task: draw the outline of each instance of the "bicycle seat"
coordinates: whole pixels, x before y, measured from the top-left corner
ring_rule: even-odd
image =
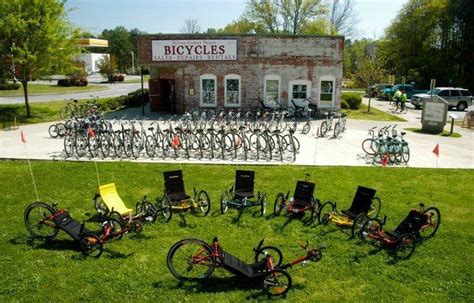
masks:
[[[406,132],[401,132],[402,137],[403,136],[406,135]]]
[[[154,127],[149,127],[148,129],[149,131],[153,131],[154,129]]]

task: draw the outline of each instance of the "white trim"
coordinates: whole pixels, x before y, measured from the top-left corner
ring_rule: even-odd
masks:
[[[236,74],[229,74],[224,77],[224,97],[225,101],[224,106],[227,107],[240,107],[241,105],[241,76]],[[238,104],[228,104],[227,101],[227,80],[238,80],[239,82],[239,84],[238,89],[239,87],[238,94]]]
[[[204,74],[202,75],[201,75],[199,80],[200,84],[200,106],[203,107],[216,107],[217,105],[217,78],[215,75],[211,74]],[[202,80],[204,80],[207,79],[214,80],[214,104],[203,104],[203,91]]]
[[[318,108],[335,108],[336,80],[337,79],[333,76],[329,75],[325,75],[325,76],[320,77],[318,85],[318,92],[317,96]],[[333,82],[332,95],[331,105],[329,106],[326,104],[321,104],[321,99],[320,101],[321,95],[321,85],[322,81],[331,81]],[[329,101],[325,101],[323,102],[327,102]]]
[[[278,93],[277,100],[280,104],[281,102],[280,98],[281,92],[281,77],[278,75],[266,75],[264,78],[264,91],[263,101],[266,105],[267,103],[267,86],[266,84],[267,80],[278,80]]]
[[[311,81],[307,80],[293,80],[289,82],[288,106],[290,107],[294,107],[291,101],[293,98],[293,85],[305,85],[307,86],[306,93],[306,98],[311,98]],[[294,99],[294,100],[297,105],[304,106],[308,105],[306,104],[302,104],[302,101],[306,99]]]

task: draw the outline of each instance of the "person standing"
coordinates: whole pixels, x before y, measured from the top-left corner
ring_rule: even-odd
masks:
[[[402,89],[401,92],[401,94],[399,98],[400,106],[400,112],[403,112],[405,108],[405,105],[407,101],[407,95],[404,89]]]

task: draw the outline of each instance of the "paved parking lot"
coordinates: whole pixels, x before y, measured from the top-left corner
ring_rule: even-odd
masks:
[[[372,159],[366,157],[361,147],[361,142],[368,137],[367,129],[376,126],[381,127],[394,123],[356,120],[348,120],[347,129],[341,139],[317,138],[316,133],[321,121],[314,121],[311,132],[307,135],[296,134],[301,143],[301,148],[296,160],[293,164],[306,165],[374,166]],[[417,167],[462,168],[474,168],[474,131],[455,127],[455,131],[461,134],[462,138],[455,138],[421,134],[408,131],[405,137],[410,146],[411,156],[408,167]],[[0,158],[22,159],[26,158],[25,146],[30,159],[55,160],[65,160],[63,149],[63,139],[51,139],[47,130],[51,123],[21,126],[27,138],[27,142],[24,147],[20,140],[20,130],[8,131],[0,131]],[[281,164],[275,161],[269,162],[264,160],[243,162],[226,160],[209,160],[205,161],[194,159],[190,160],[182,159],[177,160],[165,159],[151,159],[144,157],[133,161],[144,162],[174,162],[178,161],[184,163],[228,163]],[[418,117],[421,113],[418,109],[416,112],[411,110],[402,116],[410,122],[397,123],[397,129],[402,130],[409,127],[422,127]],[[140,109],[131,109],[126,114],[125,119],[135,119]],[[440,147],[440,155],[438,162],[432,151],[438,142]],[[132,161],[132,160],[106,159],[97,159],[97,161]],[[151,115],[149,119],[160,119],[159,115]],[[67,160],[89,160],[86,158],[71,158]],[[373,105],[383,110],[384,104],[378,105],[374,103]]]

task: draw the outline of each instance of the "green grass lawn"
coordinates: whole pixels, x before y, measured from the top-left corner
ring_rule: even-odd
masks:
[[[140,235],[127,235],[120,241],[106,244],[101,259],[83,258],[69,237],[61,233],[50,245],[29,241],[28,234],[23,222],[23,211],[35,198],[26,161],[0,161],[0,203],[5,211],[0,226],[0,269],[2,276],[0,287],[0,301],[55,302],[101,301],[116,302],[120,301],[221,302],[263,301],[267,299],[257,287],[252,288],[250,283],[235,278],[218,268],[209,284],[178,283],[166,267],[166,255],[171,245],[181,239],[191,237],[209,241],[216,235],[225,249],[247,262],[252,262],[252,250],[263,237],[266,244],[278,247],[283,251],[285,263],[303,254],[299,246],[308,240],[314,245],[325,244],[322,260],[305,267],[290,268],[294,286],[282,301],[295,302],[316,302],[321,301],[342,302],[448,302],[470,302],[474,300],[472,251],[474,251],[472,193],[468,186],[474,182],[473,170],[350,167],[254,166],[244,168],[256,170],[256,189],[268,193],[267,216],[252,215],[258,209],[247,209],[238,221],[235,209],[222,216],[219,211],[219,195],[233,183],[235,166],[203,165],[183,165],[187,191],[191,193],[193,187],[208,189],[212,202],[210,216],[201,218],[186,213],[182,218],[175,214],[169,223],[146,225]],[[307,171],[317,183],[317,197],[324,201],[329,200],[336,201],[340,210],[349,207],[358,184],[377,189],[377,194],[382,200],[382,215],[388,215],[387,228],[394,228],[421,201],[440,208],[442,223],[435,237],[419,245],[411,259],[395,263],[386,251],[350,238],[350,231],[316,224],[307,227],[297,220],[289,222],[283,217],[272,218],[271,213],[275,196],[278,191],[294,190],[295,181],[303,177]],[[92,199],[98,187],[94,163],[66,162],[37,162],[32,162],[40,199],[49,202],[58,202],[60,207],[67,208],[74,217],[91,229],[98,228],[98,223],[90,219],[94,216]],[[162,171],[181,168],[179,164],[141,164],[122,162],[97,164],[102,183],[115,182],[119,192],[126,204],[131,208],[144,194],[153,199],[162,194],[163,184]]]
[[[125,79],[124,83],[141,83],[141,79],[140,78],[138,79],[127,79],[127,76],[125,76]],[[149,75],[144,75],[144,83],[147,83],[149,80]]]
[[[83,87],[62,87],[55,84],[41,84],[29,83],[28,86],[29,96],[35,95],[56,94],[65,93],[82,92],[95,91],[99,91],[109,89],[105,86],[94,85],[90,85]],[[23,96],[24,94],[22,85],[19,90],[0,90],[0,97],[10,97]]]
[[[405,128],[405,130],[408,130],[416,133],[430,135],[437,135],[445,137],[460,138],[462,137],[462,135],[458,133],[453,131],[452,135],[451,133],[450,135],[450,126],[446,125],[444,130],[442,132],[438,133],[431,133],[423,132],[421,128]]]
[[[341,111],[347,113],[349,119],[364,120],[383,121],[387,121],[406,122],[406,120],[397,116],[393,115],[377,109],[372,106],[369,113],[368,111],[368,106],[364,104],[361,104],[360,108],[356,110],[348,109],[344,109]]]

